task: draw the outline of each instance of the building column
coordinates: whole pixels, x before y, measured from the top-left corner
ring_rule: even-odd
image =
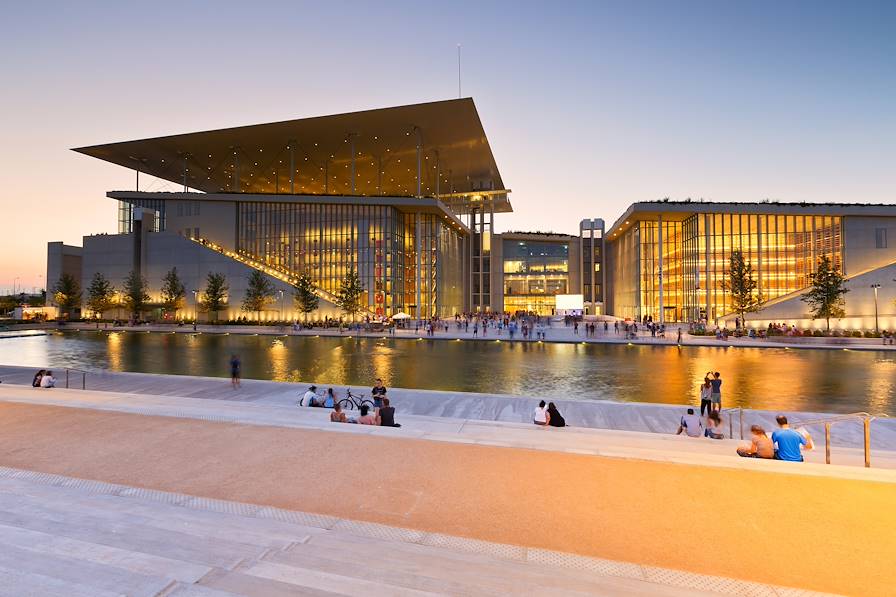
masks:
[[[664,316],[663,271],[663,227],[662,216],[658,215],[657,223],[658,223],[657,245],[658,253],[658,285],[659,321],[660,325],[664,323]]]
[[[416,306],[416,319],[420,320],[421,308],[421,289],[422,281],[421,268],[422,264],[421,255],[421,227],[420,218],[421,214],[419,212],[415,214],[415,249],[416,256],[415,261],[416,265],[415,280]]]
[[[711,248],[710,244],[712,236],[710,233],[710,214],[704,214],[705,252],[705,280],[706,303],[705,307],[706,315],[706,323],[709,324],[710,314],[711,297],[710,293],[712,289],[711,272]]]

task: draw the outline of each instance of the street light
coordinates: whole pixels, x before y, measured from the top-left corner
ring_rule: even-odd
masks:
[[[879,332],[878,317],[878,289],[882,286],[878,282],[870,286],[874,292],[874,298],[875,328],[875,332]]]
[[[198,303],[198,292],[200,292],[196,289],[194,289],[191,291],[194,296],[194,321],[197,321],[198,319],[199,304]]]
[[[280,307],[278,318],[282,323],[283,319],[283,301],[284,291],[281,289],[277,291],[279,295]]]

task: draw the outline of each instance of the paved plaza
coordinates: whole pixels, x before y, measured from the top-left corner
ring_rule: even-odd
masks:
[[[862,594],[885,594],[896,580],[886,560],[896,549],[896,521],[889,506],[896,497],[896,472],[886,469],[754,461],[733,456],[734,441],[712,442],[658,434],[583,429],[549,430],[523,425],[408,415],[401,430],[328,423],[325,412],[254,402],[57,389],[44,391],[3,383],[0,390],[0,466],[189,496],[212,503],[247,503],[250,511],[271,508],[401,529],[411,537],[451,536],[485,545],[516,545],[516,554],[563,553],[581,569],[594,570],[605,560],[635,567],[642,583],[645,570],[663,570],[664,591],[673,578],[689,579],[684,587],[734,594],[793,594],[767,584],[857,595],[852,579],[863,578]],[[374,579],[351,553],[321,551],[323,563],[304,566],[335,575],[346,569],[368,581]],[[772,544],[780,537],[798,537],[807,547],[796,560],[772,557],[755,547],[758,539]],[[239,594],[252,594],[242,568],[236,568],[241,584],[210,585]],[[596,584],[584,594],[625,594],[629,588],[600,588]],[[665,594],[656,589],[633,586],[630,594]],[[526,592],[541,581],[533,580],[507,592]],[[381,587],[367,587],[372,594],[398,594]],[[445,584],[438,593],[468,594]],[[421,577],[436,573],[420,562]],[[273,579],[306,577],[292,571]],[[710,530],[713,558],[705,557]],[[551,578],[570,578],[555,567]],[[227,380],[216,380],[222,390],[230,392]],[[229,512],[247,511],[235,506],[219,506]],[[429,590],[437,585],[413,585],[416,590]],[[700,521],[708,516],[713,520],[706,530]],[[712,576],[712,584],[693,584]],[[501,572],[486,576],[508,580]]]

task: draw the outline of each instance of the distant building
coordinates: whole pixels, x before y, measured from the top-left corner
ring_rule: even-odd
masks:
[[[314,317],[339,316],[334,300],[345,274],[354,268],[364,285],[364,317],[386,317],[402,311],[418,318],[449,317],[461,312],[506,311],[556,315],[558,294],[579,296],[584,314],[661,322],[732,322],[731,301],[722,284],[732,251],[741,250],[752,266],[765,306],[747,318],[757,325],[786,320],[813,327],[801,297],[820,256],[825,255],[850,278],[846,317],[838,327],[872,327],[871,284],[878,284],[878,325],[896,328],[893,302],[896,254],[896,207],[889,205],[679,202],[636,202],[609,228],[602,219],[582,219],[576,235],[541,232],[495,232],[495,216],[513,209],[473,101],[469,98],[85,147],[75,151],[135,170],[136,189],[107,192],[117,202],[119,234],[86,236],[82,247],[48,244],[48,291],[63,272],[75,274],[85,291],[94,273],[101,272],[119,289],[132,270],[148,280],[151,298],[157,303],[164,274],[175,266],[187,289],[187,304],[178,316],[197,317],[207,275],[216,271],[228,277],[229,303],[221,318],[295,319],[291,288],[301,273],[311,277],[322,303]],[[251,270],[263,271],[276,288],[275,300],[262,315],[239,311]],[[140,191],[141,173],[182,185],[180,192]]]

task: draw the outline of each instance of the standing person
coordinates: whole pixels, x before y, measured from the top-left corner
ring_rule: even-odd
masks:
[[[373,400],[375,408],[381,408],[384,402],[384,398],[386,397],[387,390],[383,383],[381,378],[377,378],[374,386],[371,391],[371,396]]]
[[[559,413],[559,411],[553,402],[550,402],[547,407],[548,417],[548,424],[553,427],[565,427],[566,425],[564,417]]]
[[[712,412],[712,386],[709,378],[708,377],[704,379],[704,383],[700,387],[700,415],[703,416],[705,412]]]
[[[533,420],[534,424],[541,426],[546,426],[550,423],[549,418],[550,416],[547,410],[545,401],[541,400],[536,408],[533,413]]]
[[[721,411],[721,390],[722,380],[718,371],[716,371],[710,380],[711,388],[711,394],[712,410]]]
[[[811,437],[808,433],[804,434],[790,428],[786,416],[780,415],[775,418],[780,428],[772,433],[771,439],[775,447],[775,451],[774,458],[779,460],[795,462],[801,462],[804,460],[801,449],[804,445],[806,450],[814,447]]]
[[[682,333],[681,328],[679,325],[677,332],[677,344],[679,344],[679,346],[682,342]]]
[[[233,354],[230,359],[230,363],[231,381],[233,389],[236,389],[240,387],[241,369],[241,361],[237,355]]]
[[[699,437],[704,434],[702,432],[703,425],[700,417],[694,414],[694,408],[687,408],[687,414],[681,416],[679,426],[676,435],[680,435],[683,431],[690,437]]]

